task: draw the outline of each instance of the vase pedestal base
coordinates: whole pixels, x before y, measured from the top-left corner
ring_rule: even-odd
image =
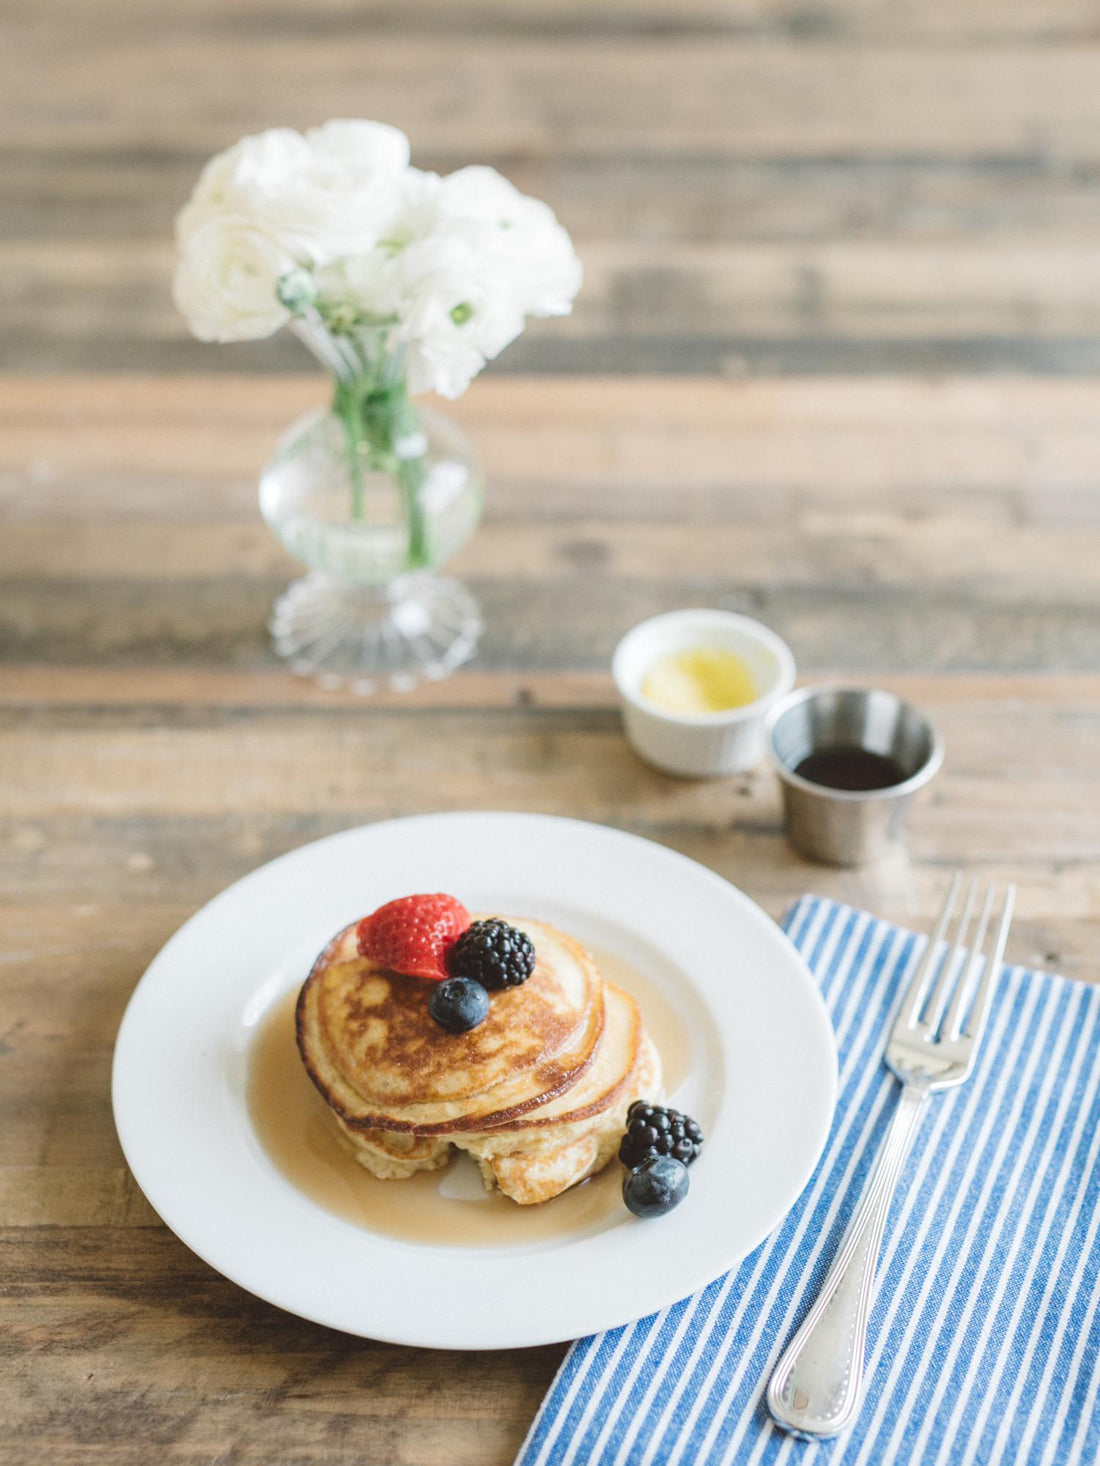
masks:
[[[347,688],[364,697],[383,689],[406,690],[423,681],[444,678],[472,657],[483,627],[477,602],[460,583],[425,572],[413,572],[381,587],[359,587],[316,572],[292,584],[276,603],[269,624],[276,652],[296,674],[312,677],[324,688]]]

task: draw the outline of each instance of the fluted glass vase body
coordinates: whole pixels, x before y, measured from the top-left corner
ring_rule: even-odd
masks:
[[[406,388],[401,351],[391,349],[385,331],[358,331],[354,337],[303,336],[335,374],[332,407],[307,413],[287,430],[260,481],[260,504],[265,519],[290,554],[305,564],[309,574],[291,585],[275,605],[271,626],[275,649],[295,671],[366,695],[381,687],[408,688],[421,679],[444,677],[472,655],[482,627],[477,605],[464,587],[436,572],[468,540],[480,519],[484,485],[464,434],[453,422],[413,402]]]

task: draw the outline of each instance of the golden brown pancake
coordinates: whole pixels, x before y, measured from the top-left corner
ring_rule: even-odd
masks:
[[[507,1153],[487,1149],[477,1151],[483,1178],[490,1189],[494,1186],[521,1205],[539,1204],[600,1171],[616,1155],[626,1124],[627,1109],[635,1099],[658,1100],[661,1092],[661,1066],[657,1050],[644,1033],[635,1067],[619,1089],[612,1106],[584,1122],[552,1126],[534,1133],[529,1148],[509,1149]],[[463,1146],[463,1137],[456,1137],[456,1144]],[[483,1138],[491,1146],[491,1135]]]
[[[593,1062],[604,1024],[604,986],[591,956],[574,941],[544,922],[516,922],[534,941],[538,960],[533,975],[521,986],[494,993],[489,1017],[471,1032],[455,1035],[442,1030],[428,1014],[429,981],[389,972],[357,954],[354,925],[339,934],[321,954],[301,993],[297,1013],[299,1048],[312,1079],[335,1112],[352,1128],[436,1134],[482,1129],[508,1122],[570,1089]]]
[[[629,1105],[635,1098],[659,1099],[662,1066],[632,997],[602,979],[591,955],[555,927],[537,921],[512,921],[532,938],[538,960],[527,983],[492,994],[489,1018],[466,1034],[445,1032],[428,1014],[431,981],[394,974],[357,955],[355,926],[343,930],[322,952],[301,992],[297,1009],[298,1041],[303,1060],[357,1160],[380,1179],[399,1179],[447,1164],[452,1145],[477,1157],[485,1183],[525,1205],[541,1202],[600,1170],[616,1152]]]
[[[635,1001],[621,989],[607,982],[605,986],[606,1020],[595,1061],[574,1085],[564,1093],[515,1118],[478,1132],[487,1145],[499,1150],[509,1132],[520,1134],[522,1144],[529,1144],[534,1132],[546,1127],[576,1124],[591,1119],[612,1107],[635,1070],[643,1038],[641,1014]],[[477,1144],[467,1147],[477,1153]]]
[[[440,1138],[415,1136],[404,1132],[355,1131],[342,1124],[337,1118],[336,1122],[347,1147],[359,1162],[379,1179],[404,1179],[417,1171],[439,1169],[449,1163],[452,1147],[448,1141]]]
[[[421,1170],[433,1170],[447,1164],[452,1147],[469,1152],[478,1161],[485,1184],[523,1205],[540,1203],[601,1170],[616,1153],[625,1127],[628,1107],[637,1098],[657,1102],[661,1093],[661,1065],[656,1049],[643,1030],[633,1068],[614,1087],[606,1108],[579,1120],[560,1115],[557,1123],[521,1130],[501,1130],[444,1137],[415,1137],[402,1133],[350,1130],[336,1116],[336,1122],[356,1159],[375,1176],[384,1180],[406,1178]]]

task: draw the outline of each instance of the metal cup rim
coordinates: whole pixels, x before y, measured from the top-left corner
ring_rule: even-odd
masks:
[[[940,769],[944,756],[944,741],[934,724],[919,708],[888,688],[858,686],[842,683],[826,683],[795,689],[778,700],[768,712],[765,724],[766,753],[770,763],[782,781],[803,792],[823,799],[844,803],[862,803],[903,798],[926,785]],[[865,791],[839,790],[804,778],[791,769],[779,756],[774,745],[774,729],[781,717],[794,706],[824,694],[851,693],[866,695],[875,692],[884,693],[917,717],[929,730],[931,746],[927,759],[910,777],[898,784]]]

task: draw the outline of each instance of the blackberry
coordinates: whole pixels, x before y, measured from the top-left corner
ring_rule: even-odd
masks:
[[[527,935],[499,919],[474,921],[450,949],[447,959],[448,970],[452,975],[472,978],[491,991],[520,985],[532,975],[536,964],[535,948]]]
[[[630,1170],[634,1170],[656,1156],[669,1156],[688,1167],[698,1155],[703,1142],[703,1134],[697,1122],[676,1110],[638,1100],[631,1105],[627,1117],[627,1129],[619,1147],[619,1158]]]

